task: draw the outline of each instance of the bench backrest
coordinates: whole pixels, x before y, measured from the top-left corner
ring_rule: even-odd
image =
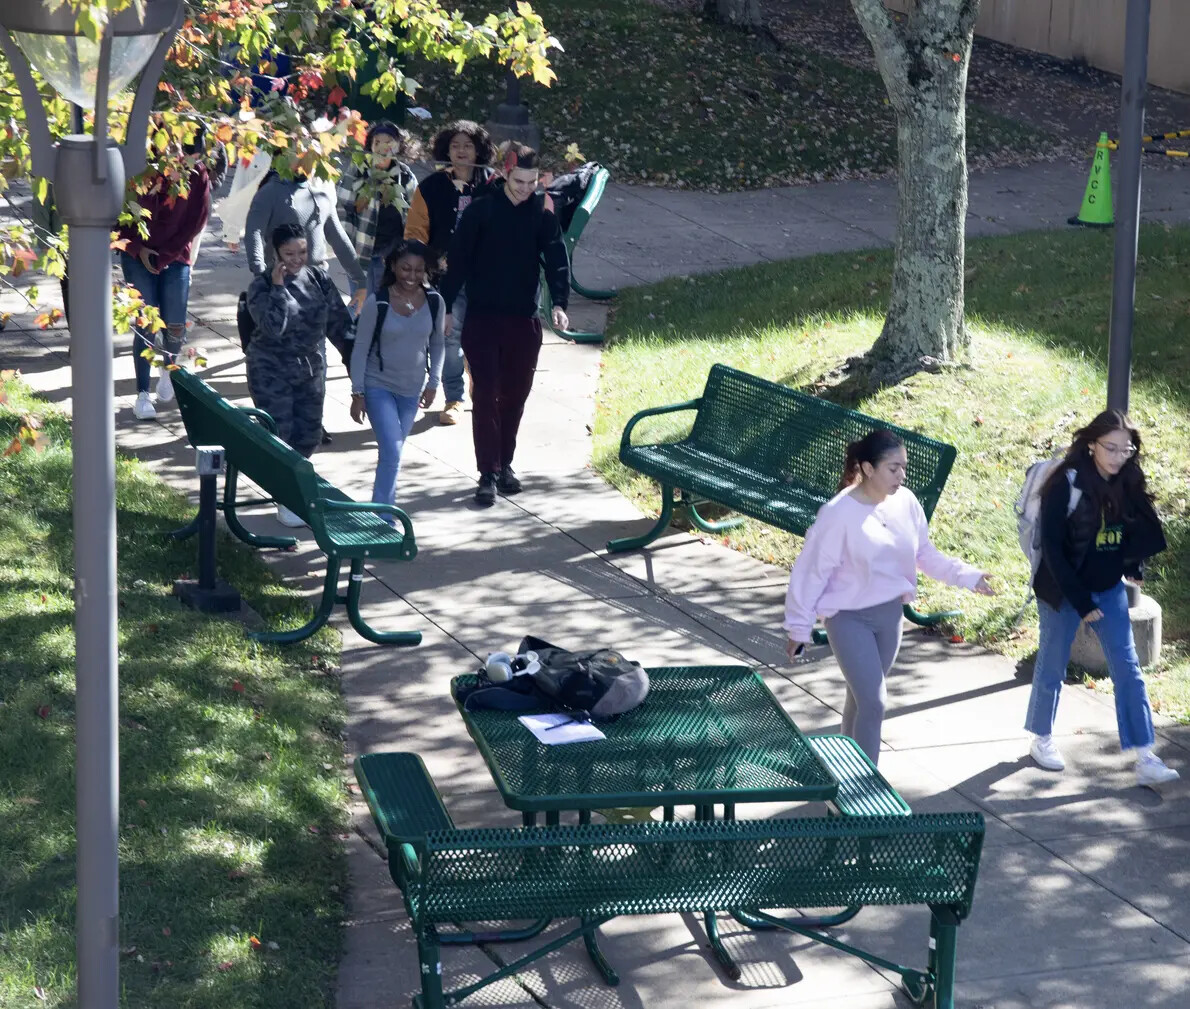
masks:
[[[985,825],[978,812],[881,817],[839,817],[744,821],[686,822],[434,831],[420,844],[403,846],[410,865],[415,847],[420,866],[404,879],[405,900],[416,922],[614,915],[758,908],[825,907],[885,904],[933,904],[951,907],[962,918],[971,908]]]
[[[906,484],[918,498],[928,518],[932,515],[955,460],[955,447],[722,364],[713,365],[689,439],[696,447],[802,488],[812,488],[821,494],[821,505],[834,496],[842,470],[846,446],[876,428],[887,428],[904,440],[908,457]]]
[[[172,374],[179,408],[191,445],[222,445],[228,463],[246,475],[267,494],[308,520],[307,503],[318,496],[316,475],[311,463],[252,418],[249,413],[232,405],[204,381],[183,369],[178,369]]]

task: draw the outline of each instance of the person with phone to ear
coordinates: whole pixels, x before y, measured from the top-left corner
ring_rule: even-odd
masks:
[[[813,623],[820,615],[846,684],[841,732],[855,740],[874,763],[878,762],[881,732],[887,698],[887,680],[901,643],[904,604],[916,596],[917,572],[986,595],[994,594],[985,572],[956,558],[944,555],[930,543],[924,509],[904,483],[908,459],[903,441],[890,430],[877,429],[847,446],[843,474],[836,496],[821,508],[792,569],[787,593],[784,626],[788,636],[787,654],[791,663],[812,640]]]

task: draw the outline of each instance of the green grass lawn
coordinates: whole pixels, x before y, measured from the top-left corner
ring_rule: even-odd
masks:
[[[559,78],[549,89],[525,82],[522,96],[542,130],[545,153],[558,157],[569,142],[576,142],[586,158],[602,162],[618,181],[643,181],[713,190],[736,190],[886,172],[897,162],[894,118],[879,76],[799,48],[771,54],[758,51],[742,34],[647,0],[536,0],[533,5],[566,50],[552,57]],[[429,134],[452,118],[488,119],[504,95],[503,75],[479,60],[456,76],[449,67],[435,65],[410,68],[423,87],[416,100],[434,113]],[[973,159],[1007,150],[1045,149],[1050,140],[1037,131],[973,108],[968,115],[968,149]],[[489,9],[463,3],[466,14]]]
[[[974,342],[967,366],[944,374],[922,374],[868,399],[858,409],[958,446],[958,459],[931,525],[936,544],[994,573],[1001,594],[991,600],[924,581],[923,602],[929,609],[963,608],[962,631],[1013,656],[1025,656],[1036,646],[1036,611],[1030,606],[1019,628],[1012,621],[1026,597],[1028,568],[1017,544],[1014,505],[1027,464],[1068,446],[1071,431],[1103,408],[1113,240],[1110,231],[1071,230],[974,241],[968,244],[967,311]],[[891,269],[890,251],[812,257],[624,290],[609,329],[594,435],[594,458],[601,473],[654,515],[660,506],[655,484],[621,466],[617,457],[620,434],[632,412],[698,396],[710,365],[720,361],[795,387],[810,386],[849,355],[865,350],[879,333]],[[1132,413],[1145,438],[1145,469],[1164,517],[1170,548],[1148,568],[1148,590],[1164,608],[1165,653],[1151,680],[1154,705],[1172,716],[1190,721],[1190,346],[1185,335],[1190,314],[1190,228],[1145,227],[1141,232]],[[770,563],[788,566],[802,540],[751,521],[724,540]],[[660,418],[638,431],[642,438],[668,431]]]
[[[171,580],[194,566],[194,543],[177,544],[162,535],[190,518],[188,503],[133,459],[118,463],[118,510],[121,803],[121,1005],[134,1009],[250,1009],[331,1006],[339,947],[344,867],[339,836],[347,827],[340,730],[344,717],[337,679],[338,636],[326,630],[304,644],[281,650],[247,642],[240,624],[186,611],[170,595]],[[2,383],[9,402],[0,408],[0,444],[8,445],[24,411],[37,410],[45,417],[50,448],[0,459],[0,831],[0,1005],[10,1009],[74,1005],[74,683],[69,426],[11,379]],[[220,568],[268,623],[292,622],[304,606],[249,551],[222,542]]]

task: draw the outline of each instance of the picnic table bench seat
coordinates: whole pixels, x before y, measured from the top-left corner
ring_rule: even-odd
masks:
[[[838,791],[830,803],[842,816],[899,816],[911,814],[911,808],[883,776],[852,737],[841,735],[807,736],[808,743],[838,781]]]
[[[198,376],[179,368],[172,374],[179,410],[192,446],[222,446],[226,461],[222,509],[228,529],[241,540],[255,547],[293,548],[298,541],[293,537],[260,535],[245,529],[238,515],[238,483],[241,472],[269,495],[269,500],[286,506],[310,526],[317,544],[328,559],[322,599],[312,620],[294,630],[251,632],[253,639],[278,643],[292,643],[309,637],[328,621],[336,603],[344,603],[352,626],[365,638],[376,643],[413,646],[421,642],[420,632],[380,632],[365,622],[359,608],[364,565],[367,560],[412,560],[418,552],[412,524],[406,512],[392,505],[358,502],[316,472],[312,463],[275,436],[274,420],[265,412],[251,407],[235,407]],[[350,575],[346,595],[337,592],[343,562],[350,562]],[[398,524],[395,528],[383,520],[382,515],[392,515]]]
[[[718,534],[745,521],[737,516],[720,522],[707,521],[698,511],[701,504],[712,503],[803,537],[824,504],[835,496],[847,445],[879,427],[892,431],[904,441],[908,458],[905,485],[917,496],[928,519],[932,516],[957,456],[955,448],[913,431],[847,409],[830,402],[722,364],[712,365],[702,396],[686,402],[640,410],[629,421],[622,435],[619,457],[624,464],[661,484],[661,513],[655,526],[643,535],[610,540],[606,545],[609,553],[637,549],[654,541],[669,525],[678,506],[698,529]],[[687,411],[695,414],[689,434],[675,441],[633,443],[633,430],[646,418]],[[927,626],[958,615],[954,611],[923,616],[907,605],[906,617]]]
[[[971,908],[985,827],[979,813],[597,824],[468,829],[443,826],[421,833],[421,816],[405,819],[403,792],[434,789],[424,765],[407,754],[375,753],[357,757],[354,771],[387,849],[391,877],[400,890],[419,948],[421,993],[413,997],[414,1009],[436,1009],[455,1004],[489,984],[521,971],[540,957],[580,938],[608,984],[620,980],[595,945],[598,927],[619,915],[740,911],[761,925],[808,937],[900,974],[905,990],[919,1004],[952,1009],[957,929]],[[760,910],[862,905],[926,905],[931,914],[925,969],[907,968],[798,923]],[[438,928],[459,923],[531,919],[574,918],[578,926],[474,983],[444,992],[439,946],[452,935]],[[473,941],[490,941],[483,933],[467,933]]]

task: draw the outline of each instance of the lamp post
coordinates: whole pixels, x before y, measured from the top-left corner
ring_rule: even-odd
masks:
[[[1115,244],[1108,363],[1108,408],[1126,412],[1129,407],[1141,191],[1141,171],[1151,0],[1128,0],[1125,35],[1125,57],[1122,81],[1118,176],[1120,181]]]
[[[34,174],[49,179],[69,237],[72,303],[86,309],[72,313],[71,332],[76,688],[76,813],[78,1006],[82,1009],[114,1009],[118,1004],[118,782],[115,455],[112,365],[111,233],[123,203],[126,176],[138,175],[145,167],[148,117],[167,51],[182,17],[182,0],[149,0],[110,16],[98,44],[80,35],[68,4],[50,10],[46,0],[4,0],[0,5],[0,47],[8,60],[23,99]],[[64,98],[95,113],[93,135],[74,134],[52,142],[44,106],[29,64]],[[107,136],[108,96],[126,87],[140,74],[123,150]]]

